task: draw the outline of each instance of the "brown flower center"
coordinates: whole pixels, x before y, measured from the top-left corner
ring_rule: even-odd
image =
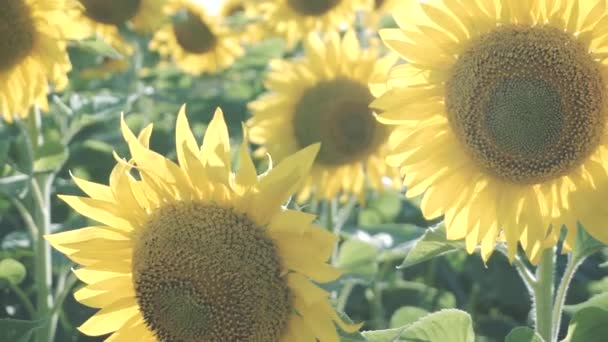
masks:
[[[294,128],[296,138],[301,148],[321,141],[321,148],[316,161],[323,164],[338,166],[361,160],[373,152],[382,144],[386,137],[386,132],[384,126],[378,124],[369,106],[373,98],[367,86],[359,82],[344,78],[339,78],[334,80],[321,82],[306,91],[296,106],[294,118]]]
[[[24,58],[28,56],[34,47],[36,36],[36,30],[29,6],[25,0],[0,0],[0,72],[9,70],[19,64]]]
[[[381,8],[384,4],[387,1],[385,0],[374,0],[374,9],[377,10]]]
[[[187,10],[183,14],[173,26],[174,34],[179,45],[186,51],[195,54],[203,54],[213,50],[217,43],[217,38],[208,24],[203,21],[197,14]]]
[[[598,146],[606,125],[606,87],[598,66],[583,44],[567,33],[549,26],[527,27],[507,24],[475,39],[458,59],[446,87],[446,105],[450,125],[471,156],[489,173],[510,182],[521,184],[536,184],[562,176],[583,163]]]
[[[141,4],[141,0],[80,0],[85,9],[85,15],[94,21],[105,24],[118,26],[123,24],[134,17],[138,13]]]
[[[321,16],[325,14],[337,6],[342,0],[287,0],[288,6],[301,15],[306,16]]]
[[[245,12],[245,7],[243,3],[239,2],[237,3],[233,3],[231,4],[224,10],[225,16],[230,16],[237,15],[237,14]]]
[[[198,202],[183,202],[172,204],[167,204],[152,215],[135,241],[133,256],[133,276],[137,302],[147,325],[160,341],[204,342],[209,341],[279,341],[284,334],[293,309],[291,292],[282,273],[281,261],[274,244],[264,231],[245,216],[229,209]]]

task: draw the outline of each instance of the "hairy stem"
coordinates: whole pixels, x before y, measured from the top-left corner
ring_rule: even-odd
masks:
[[[536,277],[537,281],[534,288],[535,330],[546,342],[553,342],[552,331],[553,333],[551,317],[553,309],[554,276],[555,252],[554,248],[547,248],[542,255],[536,271]]]
[[[566,299],[568,289],[571,282],[576,271],[585,258],[581,258],[577,259],[572,254],[568,254],[568,261],[563,275],[561,279],[556,293],[552,317],[553,336],[556,340],[558,338],[564,304]]]
[[[50,327],[50,314],[53,307],[53,297],[51,293],[52,285],[52,277],[51,248],[44,238],[44,235],[50,234],[50,200],[53,177],[52,175],[42,175],[32,178],[31,185],[31,190],[35,205],[34,216],[37,228],[37,235],[35,243],[35,280],[37,296],[37,318],[47,320],[47,323],[37,331],[37,342],[49,342],[53,340]]]

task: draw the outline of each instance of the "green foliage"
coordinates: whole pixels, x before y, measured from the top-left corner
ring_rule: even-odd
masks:
[[[378,256],[378,249],[369,243],[354,239],[350,239],[342,244],[336,264],[336,266],[345,271],[362,277],[365,279],[370,279],[375,275],[378,270],[378,264],[376,260]]]
[[[412,266],[434,258],[438,256],[464,249],[464,243],[461,241],[448,241],[446,237],[445,228],[442,224],[435,227],[429,228],[427,230],[422,237],[415,241],[412,246],[407,252],[406,256],[400,267],[404,268]]]
[[[590,235],[587,232],[583,226],[579,224],[577,232],[577,236],[576,245],[572,253],[572,257],[576,260],[582,260],[590,255],[600,251],[601,249],[605,247],[603,244],[595,239]]]
[[[398,328],[385,330],[362,332],[363,336],[370,342],[420,342],[424,341],[459,342],[474,342],[475,338],[471,318],[469,314],[463,311],[457,310],[443,310],[424,317],[411,324]]]
[[[128,149],[119,129],[121,112],[134,133],[153,122],[152,149],[175,160],[175,118],[179,107],[185,103],[195,136],[200,140],[215,109],[220,106],[224,111],[233,147],[244,144],[240,124],[251,116],[247,104],[265,93],[264,81],[271,58],[301,58],[301,47],[288,51],[282,39],[272,38],[246,47],[246,54],[228,69],[216,74],[188,75],[169,63],[159,64],[159,56],[147,50],[149,37],[138,36],[122,28],[135,50],[134,56],[124,56],[97,37],[71,43],[72,71],[69,88],[63,92],[50,94],[50,112],[12,125],[0,125],[0,341],[24,342],[46,321],[29,321],[28,300],[36,298],[36,283],[34,279],[36,240],[16,204],[32,208],[35,203],[30,183],[40,177],[56,176],[51,189],[51,231],[58,232],[93,224],[71,210],[56,198],[57,194],[83,194],[70,179],[71,174],[105,185],[115,161],[113,153],[128,159]],[[481,342],[543,342],[529,327],[530,302],[525,288],[506,258],[496,253],[485,265],[477,255],[466,255],[463,241],[448,241],[441,218],[427,222],[420,210],[420,197],[408,201],[400,190],[386,189],[382,192],[367,191],[365,204],[339,204],[337,219],[340,223],[338,249],[330,261],[345,271],[344,276],[325,287],[346,321],[363,322],[365,333],[341,334],[341,341],[352,342],[374,341]],[[570,325],[566,321],[560,336],[566,342],[591,342],[608,335],[602,322],[606,322],[608,278],[606,272],[608,253],[603,245],[579,228],[578,242],[572,257],[582,263],[568,298],[576,305],[565,306]],[[75,328],[96,311],[74,301],[72,286],[65,286],[65,301],[57,310],[60,316],[55,341],[93,342],[102,341],[107,337],[85,337]],[[90,78],[83,76],[83,69],[101,67],[106,60],[120,57],[130,63],[127,71]],[[60,253],[52,251],[53,285],[65,283],[73,263]],[[302,205],[301,210],[323,216],[323,204],[313,201]],[[267,160],[256,160],[257,170],[266,170]],[[9,282],[21,290],[20,296],[6,287]],[[244,25],[243,18],[235,18],[235,25]],[[563,265],[565,257],[558,257],[558,265]]]
[[[528,327],[517,327],[510,332],[506,337],[505,342],[544,342],[542,338],[532,329]]]
[[[568,334],[562,342],[601,342],[605,340],[608,335],[608,310],[600,307],[591,306],[580,310],[575,314],[570,323],[568,330]]]
[[[23,320],[5,319],[0,319],[0,341],[23,342],[29,342],[33,332],[45,324],[47,320],[27,321]]]
[[[567,305],[564,310],[571,315],[575,314],[583,309],[591,307],[598,307],[603,309],[608,310],[608,293],[604,293],[594,296],[585,302],[574,305]]]
[[[390,321],[390,328],[396,328],[408,325],[413,323],[419,319],[429,314],[429,312],[421,308],[413,306],[405,306],[396,310],[393,314]]]

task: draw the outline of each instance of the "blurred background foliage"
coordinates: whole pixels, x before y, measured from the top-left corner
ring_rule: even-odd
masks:
[[[129,126],[136,131],[149,123],[155,123],[150,148],[175,159],[174,127],[177,110],[185,102],[195,135],[200,139],[216,107],[221,107],[224,111],[234,145],[242,144],[241,123],[249,117],[246,104],[264,92],[263,81],[269,59],[298,54],[298,50],[289,53],[281,39],[268,39],[247,48],[247,53],[228,69],[218,74],[193,77],[178,70],[174,65],[159,61],[159,57],[147,50],[148,38],[124,31],[125,37],[135,44],[136,52],[125,67],[115,60],[116,52],[102,42],[92,39],[72,44],[70,51],[74,68],[69,89],[60,94],[51,94],[51,112],[42,116],[45,142],[38,149],[26,140],[28,128],[25,122],[12,126],[0,125],[0,199],[0,318],[31,319],[29,310],[13,289],[18,286],[26,297],[34,297],[35,290],[32,278],[33,256],[31,242],[18,211],[10,199],[22,195],[30,173],[60,168],[53,190],[52,211],[53,232],[72,229],[90,224],[55,198],[56,194],[81,194],[70,179],[70,173],[95,182],[105,183],[115,162],[112,152],[124,157],[128,151],[119,131],[120,112],[124,112]],[[349,272],[330,286],[336,295],[338,308],[345,311],[352,320],[366,322],[362,330],[373,330],[402,327],[429,313],[444,309],[458,308],[471,314],[478,341],[502,341],[514,327],[529,325],[530,302],[525,288],[514,269],[500,253],[495,253],[485,265],[477,254],[467,255],[460,243],[447,244],[442,240],[441,227],[422,218],[417,199],[406,199],[398,192],[388,191],[381,194],[369,193],[365,207],[355,203],[312,203],[302,209],[312,211],[323,205],[335,205],[337,224],[341,225],[341,243],[335,256],[337,265]],[[56,291],[65,291],[56,337],[56,341],[100,341],[104,338],[82,336],[76,328],[96,311],[74,301],[72,294],[80,285],[70,274],[71,261],[53,250],[52,259]],[[567,315],[577,311],[576,304],[595,296],[608,293],[608,250],[588,258],[576,275],[568,296]],[[557,270],[563,270],[566,258],[559,256]],[[345,336],[344,341],[360,341],[361,336]],[[28,154],[34,156],[34,164],[20,157]],[[569,320],[564,320],[563,337]]]

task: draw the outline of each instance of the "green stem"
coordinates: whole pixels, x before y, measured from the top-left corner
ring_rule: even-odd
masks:
[[[576,271],[585,258],[578,259],[573,257],[572,252],[568,256],[568,261],[556,293],[552,317],[553,336],[556,340],[558,338],[562,315],[563,307],[565,303],[567,292],[572,279]]]
[[[10,281],[7,282],[9,288],[15,293],[21,302],[24,307],[30,318],[34,318],[36,314],[36,311],[32,303],[28,297],[22,289],[18,286],[14,284]]]
[[[368,291],[372,291],[371,306],[371,314],[372,318],[370,322],[374,330],[386,329],[388,325],[384,316],[385,312],[382,299],[383,288],[380,282],[376,280]]]
[[[58,321],[63,303],[67,297],[77,280],[76,276],[71,272],[71,268],[67,268],[63,274],[58,278],[55,294],[55,301],[54,306],[51,312],[49,321],[50,326],[49,328],[50,336],[54,336],[56,331]]]
[[[345,281],[341,290],[340,291],[337,301],[336,308],[338,312],[344,312],[347,303],[351,293],[354,288],[355,284],[355,282],[351,280],[347,281]]]
[[[38,234],[38,229],[34,220],[32,216],[23,203],[19,200],[17,198],[9,197],[12,203],[18,211],[27,228],[29,233],[30,233],[30,237],[32,241],[36,241]]]
[[[349,218],[357,202],[356,197],[351,197],[347,203],[341,208],[337,211],[337,203],[335,199],[330,204],[330,208],[329,212],[332,218],[331,224],[334,225],[327,228],[339,237],[345,224]],[[331,260],[332,265],[336,264],[339,253],[338,248],[334,248]],[[334,215],[335,211],[338,213]]]
[[[37,295],[37,319],[48,319],[53,305],[53,299],[51,294],[52,282],[51,253],[50,246],[43,237],[50,232],[50,196],[52,176],[41,176],[37,178],[32,178],[31,185],[32,193],[36,207],[35,214],[35,221],[38,228],[38,233],[35,245],[35,280]],[[50,342],[53,338],[51,334],[49,320],[48,322],[37,331],[37,342]]]
[[[527,265],[517,253],[511,262],[515,268],[526,287],[530,295],[534,297],[534,289],[536,286],[537,280],[535,276],[531,271]],[[502,246],[497,246],[496,250],[503,254],[505,257],[509,258],[509,255],[505,247],[501,245]]]
[[[547,342],[553,342],[552,329],[552,323],[551,318],[553,310],[554,274],[555,253],[554,248],[547,248],[542,255],[536,271],[536,277],[537,281],[534,288],[535,328],[536,332]]]
[[[537,281],[536,277],[530,270],[523,260],[519,255],[514,258],[513,263],[518,273],[519,274],[531,295],[534,295],[534,289],[536,285]]]

